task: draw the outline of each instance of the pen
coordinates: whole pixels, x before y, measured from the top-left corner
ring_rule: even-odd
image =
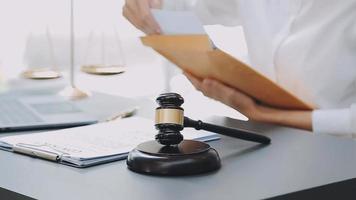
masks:
[[[23,146],[15,145],[14,144],[13,149],[14,152],[28,155],[41,158],[48,160],[54,161],[58,161],[59,157],[60,157],[58,154],[51,152],[43,150],[40,150],[32,148],[25,147]]]
[[[129,117],[135,114],[138,109],[138,107],[135,107],[131,109],[126,111],[121,112],[117,114],[111,116],[103,121],[104,122],[108,122],[116,120],[116,119],[120,119]]]

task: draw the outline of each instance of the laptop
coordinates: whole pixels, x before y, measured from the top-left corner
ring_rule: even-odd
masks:
[[[91,114],[83,110],[74,102],[65,99],[56,95],[23,95],[19,96],[13,95],[0,95],[0,132],[19,131],[43,129],[51,129],[72,127],[92,124],[98,122],[98,118]]]

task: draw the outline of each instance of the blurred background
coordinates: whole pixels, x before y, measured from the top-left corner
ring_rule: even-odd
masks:
[[[173,91],[182,94],[186,100],[184,107],[191,117],[201,117],[213,115],[223,115],[235,118],[247,119],[236,111],[226,106],[205,97],[194,89],[176,67],[150,49],[140,44],[139,37],[144,35],[128,23],[121,15],[124,0],[75,0],[76,67],[77,71],[77,85],[92,91],[98,91],[110,94],[136,98],[145,97],[154,99],[160,92]],[[70,0],[0,0],[0,23],[1,27],[0,38],[0,65],[2,88],[38,88],[53,84],[64,85],[68,84],[69,54],[69,30]],[[110,44],[110,38],[119,35],[119,43],[123,51],[118,55],[114,52],[107,51],[111,59],[122,61],[127,68],[126,73],[110,76],[98,76],[79,72],[80,67],[101,52],[92,51],[95,41],[102,41],[103,35]],[[224,27],[216,25],[211,25],[205,27],[210,36],[217,46],[227,52],[247,62],[247,50],[243,33],[240,27]],[[20,73],[29,68],[50,67],[54,65],[63,71],[64,77],[59,79],[47,80],[31,80],[22,78]],[[232,37],[235,41],[231,42]]]

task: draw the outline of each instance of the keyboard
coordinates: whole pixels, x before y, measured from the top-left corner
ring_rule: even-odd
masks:
[[[14,125],[29,124],[34,124],[39,123],[44,121],[39,117],[33,113],[33,111],[28,108],[20,102],[14,99],[3,99],[1,100],[0,101],[0,128]]]

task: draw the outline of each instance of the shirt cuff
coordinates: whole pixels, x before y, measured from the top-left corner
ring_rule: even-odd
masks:
[[[313,111],[312,116],[312,124],[313,132],[319,134],[326,134],[337,135],[352,136],[351,117],[351,113],[350,109],[336,109],[334,110],[317,110]]]

